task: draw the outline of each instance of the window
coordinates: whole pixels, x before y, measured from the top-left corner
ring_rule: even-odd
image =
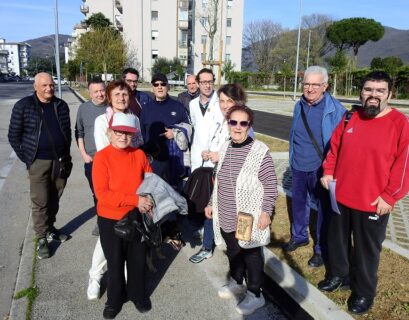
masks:
[[[202,6],[203,10],[205,8],[207,8],[209,0],[202,0]]]
[[[232,18],[227,18],[226,25],[227,27],[231,27],[232,25]]]
[[[157,40],[159,36],[159,31],[157,30],[152,30],[152,40]]]
[[[158,20],[158,11],[151,11],[151,19],[155,21]]]
[[[202,35],[201,38],[201,42],[202,46],[204,44],[206,44],[207,40],[207,35]]]
[[[152,59],[156,59],[158,56],[158,50],[156,49],[152,49]]]
[[[226,45],[230,45],[231,43],[231,36],[226,36]]]
[[[200,19],[200,23],[201,23],[203,27],[206,27],[207,26],[209,22],[209,18],[207,17],[201,17]]]
[[[233,6],[233,0],[227,0],[227,7],[230,8]]]
[[[231,54],[227,54],[226,53],[225,58],[226,63],[227,61],[231,61]]]

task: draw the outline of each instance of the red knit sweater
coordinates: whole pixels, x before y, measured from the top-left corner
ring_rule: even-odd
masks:
[[[97,214],[102,217],[115,220],[119,220],[129,211],[135,208],[138,204],[138,197],[136,192],[143,180],[145,172],[152,172],[149,162],[142,150],[129,147],[126,149],[117,149],[110,145],[96,153],[93,164],[92,174],[94,190],[98,200],[97,207]]]
[[[354,113],[345,129],[343,120],[335,130],[331,139],[331,148],[323,164],[324,175],[333,175],[337,181],[336,188],[337,201],[350,208],[362,211],[375,212],[377,207],[369,205],[379,196],[389,204],[393,206],[395,202],[405,196],[409,189],[408,169],[409,157],[409,125],[408,118],[397,110],[393,110],[380,118],[368,119],[360,109]]]

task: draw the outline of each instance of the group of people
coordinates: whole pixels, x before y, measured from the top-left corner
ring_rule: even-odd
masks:
[[[193,238],[203,236],[202,248],[188,260],[195,263],[211,258],[216,245],[226,244],[231,280],[217,291],[220,298],[243,297],[235,309],[242,315],[250,314],[265,304],[262,292],[264,266],[262,248],[270,242],[270,224],[277,195],[277,180],[273,162],[267,146],[254,138],[254,113],[246,106],[247,96],[238,84],[227,84],[214,91],[215,77],[212,70],[205,68],[186,78],[187,90],[175,99],[169,96],[168,78],[163,74],[154,74],[151,81],[153,96],[137,90],[139,74],[133,67],[123,70],[123,79],[110,82],[107,87],[100,79],[92,79],[88,85],[90,100],[78,107],[75,135],[80,153],[84,161],[84,171],[92,193],[98,218],[93,233],[99,236],[92,256],[87,293],[89,300],[100,298],[100,281],[105,271],[108,275],[107,300],[103,313],[105,319],[114,319],[126,301],[132,301],[139,312],[148,312],[152,306],[145,289],[146,242],[140,234],[129,241],[118,237],[114,232],[115,223],[132,211],[139,216],[151,214],[154,204],[151,198],[137,192],[146,174],[155,173],[180,193],[192,175],[203,168],[210,168],[212,185],[202,210],[189,213]],[[326,266],[326,278],[317,285],[319,289],[330,292],[350,285],[352,293],[348,301],[348,309],[357,315],[371,308],[376,293],[377,271],[388,218],[396,202],[409,190],[406,167],[409,149],[409,125],[406,117],[388,104],[392,93],[391,80],[385,72],[373,72],[366,76],[360,89],[361,105],[347,112],[340,102],[327,93],[328,75],[325,67],[313,66],[304,71],[303,94],[295,106],[290,136],[289,162],[292,172],[291,240],[282,247],[288,253],[309,244],[308,229],[311,201],[315,201],[318,211],[314,237],[314,251],[307,265],[314,267]],[[29,175],[33,225],[37,240],[37,258],[50,258],[48,243],[52,241],[65,241],[69,238],[54,227],[61,197],[68,178],[61,174],[61,159],[70,157],[71,129],[68,105],[54,95],[54,84],[50,74],[40,73],[35,77],[33,94],[17,102],[13,109],[9,129],[9,141],[19,158],[26,164]],[[244,239],[238,236],[239,212],[251,217],[249,237]],[[165,223],[177,229],[178,225],[176,215],[169,215]]]
[[[355,314],[362,314],[370,309],[376,295],[377,275],[382,245],[385,236],[388,219],[397,201],[404,197],[409,189],[408,171],[407,170],[409,150],[409,124],[406,116],[389,105],[392,94],[392,81],[387,73],[380,71],[371,72],[362,79],[360,90],[361,105],[352,107],[349,112],[333,97],[326,90],[328,86],[328,74],[325,68],[314,65],[305,71],[303,82],[303,95],[295,106],[290,136],[289,162],[292,173],[291,239],[282,246],[284,251],[291,252],[309,244],[308,230],[311,202],[315,202],[317,209],[317,216],[312,237],[314,241],[313,254],[307,265],[311,267],[326,266],[326,278],[317,284],[320,290],[327,292],[350,288],[351,294],[347,302],[348,310]]]

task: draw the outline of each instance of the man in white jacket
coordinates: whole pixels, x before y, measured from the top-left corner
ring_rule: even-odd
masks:
[[[215,165],[210,161],[204,161],[203,164],[202,152],[209,150],[211,141],[216,129],[217,124],[223,122],[223,116],[220,110],[218,98],[216,93],[213,88],[215,77],[211,69],[204,68],[197,74],[196,79],[199,86],[200,95],[191,101],[189,105],[192,126],[194,130],[193,141],[191,147],[191,169],[192,171],[201,166],[212,167]]]
[[[194,132],[193,135],[193,141],[191,147],[191,168],[192,172],[196,169],[202,166],[209,167],[213,167],[214,163],[209,159],[205,161],[202,156],[209,152],[212,140],[222,123],[224,117],[220,110],[218,97],[213,88],[215,77],[211,69],[204,68],[196,75],[196,80],[199,85],[199,89],[200,93],[198,97],[192,100],[189,105],[191,121]],[[198,263],[211,257],[214,246],[213,223],[211,219],[206,219],[203,213],[195,211],[192,223],[194,231],[194,237],[199,237],[198,230],[203,225],[204,229],[203,234],[203,245],[199,252],[192,256],[189,260],[194,263]]]

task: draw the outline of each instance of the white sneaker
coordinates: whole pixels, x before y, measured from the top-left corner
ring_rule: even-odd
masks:
[[[89,279],[89,283],[87,291],[88,300],[95,300],[99,298],[100,290],[100,284],[98,280],[96,279]]]
[[[218,294],[220,298],[227,299],[232,298],[238,295],[245,293],[247,289],[245,285],[243,284],[237,284],[236,280],[231,279],[229,283],[225,285],[218,290]]]
[[[236,307],[236,311],[240,314],[245,315],[253,314],[252,313],[259,308],[263,307],[265,304],[265,300],[262,294],[263,293],[260,293],[260,297],[256,297],[254,293],[247,291],[246,296]]]

